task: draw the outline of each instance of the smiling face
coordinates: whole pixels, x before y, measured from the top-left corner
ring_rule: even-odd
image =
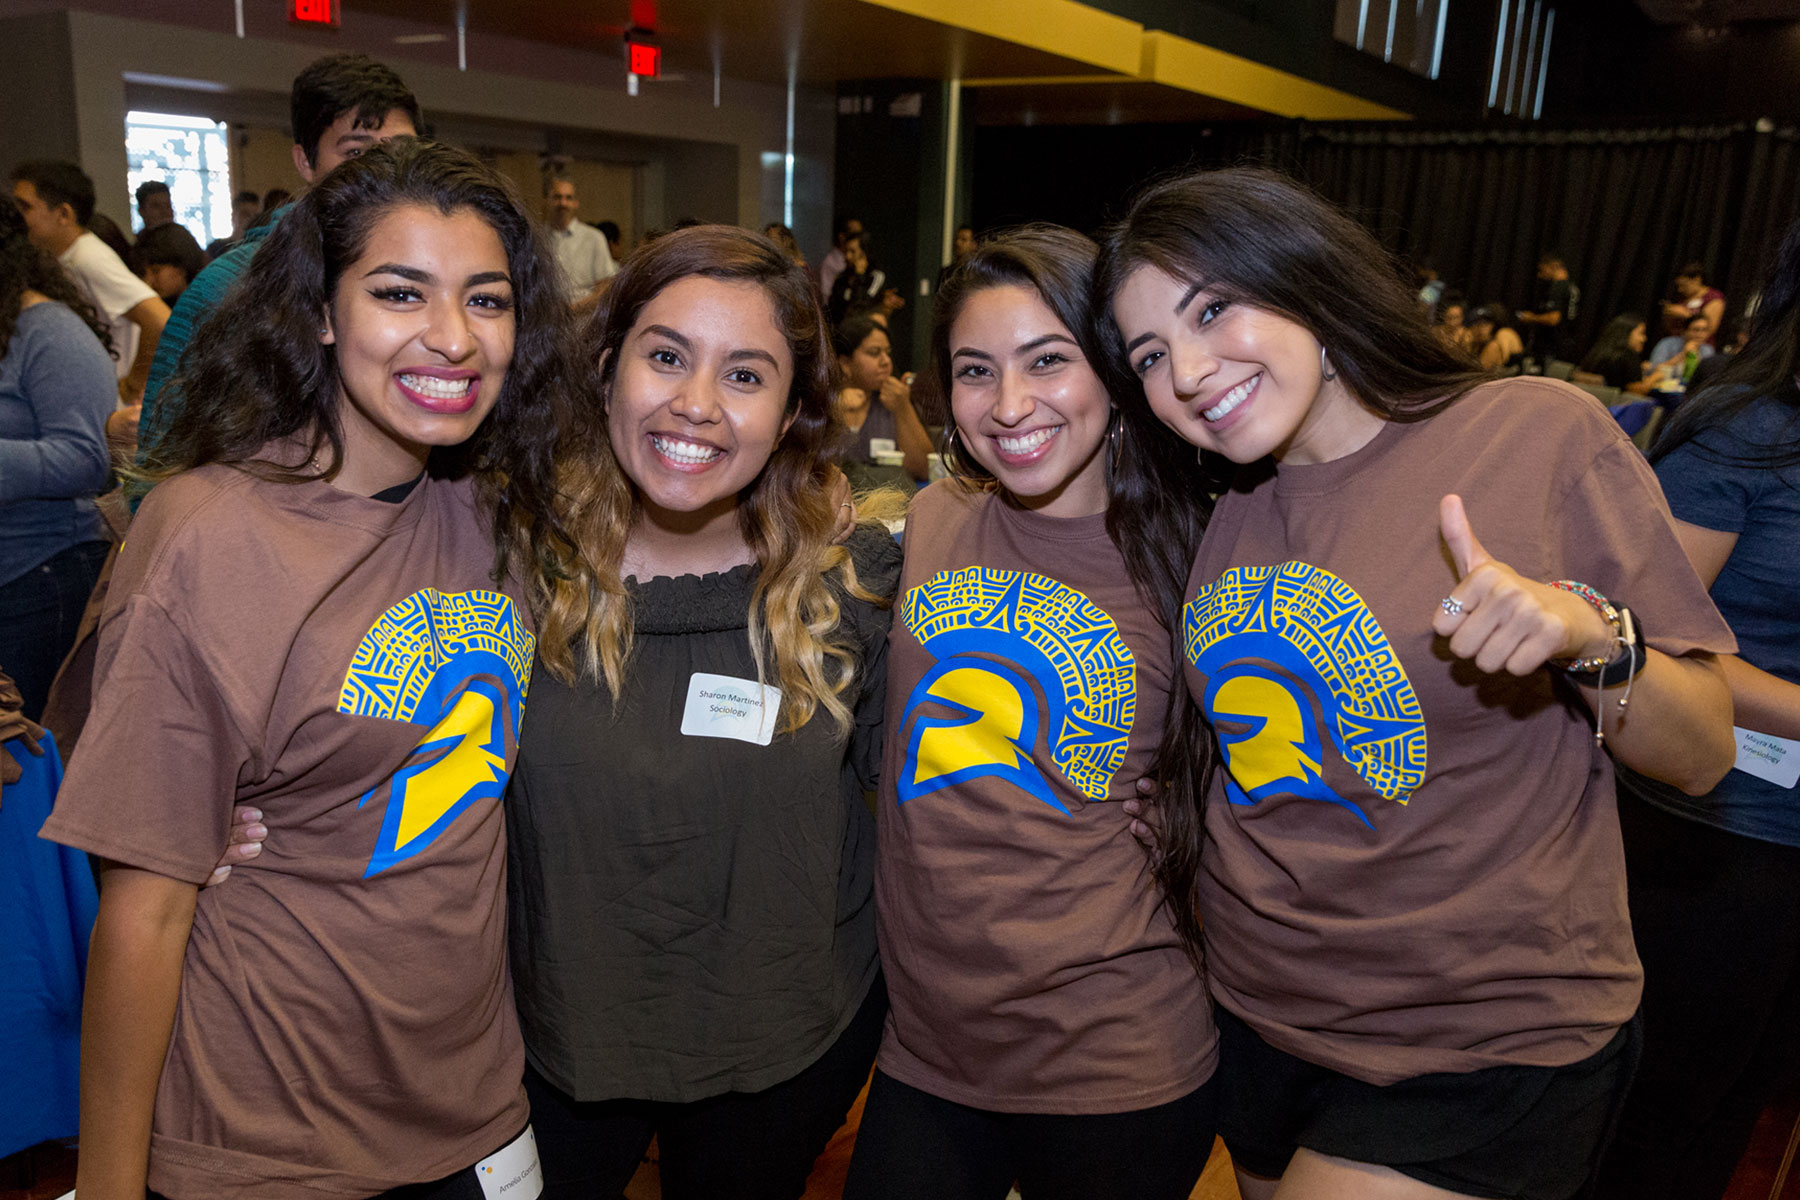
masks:
[[[1180,281],[1149,265],[1133,270],[1113,300],[1113,314],[1126,346],[1130,367],[1142,382],[1153,413],[1188,443],[1244,464],[1269,456],[1294,464],[1325,462],[1356,451],[1378,433],[1382,419],[1358,403],[1339,380],[1325,381],[1320,344],[1307,329],[1288,318]]]
[[[621,467],[636,488],[646,519],[669,529],[696,530],[734,517],[740,494],[757,480],[791,421],[787,410],[794,377],[793,353],[768,294],[759,283],[689,276],[668,284],[642,308],[620,348],[606,402],[610,444]]]
[[[513,353],[515,334],[514,298],[505,249],[497,232],[481,217],[466,208],[446,216],[432,208],[403,204],[375,221],[359,258],[345,269],[337,283],[321,340],[334,347],[340,383],[340,416],[345,442],[343,465],[334,483],[345,490],[371,494],[417,476],[431,448],[468,441],[497,403]]]
[[[1647,332],[1645,323],[1639,323],[1629,332],[1627,340],[1628,349],[1635,354],[1643,354],[1647,339]]]
[[[1106,510],[1104,448],[1112,407],[1107,391],[1071,333],[1033,288],[1010,285],[987,288],[968,296],[950,328],[951,407],[961,445],[1023,505],[1057,517],[1087,516]]]
[[[867,335],[851,356],[837,358],[840,371],[849,386],[863,390],[873,397],[892,374],[891,344],[886,331],[877,327]]]

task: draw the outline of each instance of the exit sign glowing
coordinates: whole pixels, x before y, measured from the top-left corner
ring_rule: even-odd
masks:
[[[660,74],[661,48],[656,45],[634,41],[628,43],[628,68],[631,74],[656,79]]]
[[[333,26],[339,25],[339,0],[289,0],[289,18],[292,23]]]

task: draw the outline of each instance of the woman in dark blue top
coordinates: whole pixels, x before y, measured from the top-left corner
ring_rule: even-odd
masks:
[[[1746,349],[1675,417],[1653,456],[1685,550],[1738,639],[1739,655],[1721,657],[1732,692],[1739,745],[1738,766],[1708,795],[1694,798],[1619,769],[1632,921],[1645,971],[1645,1056],[1602,1178],[1601,1196],[1714,1200],[1724,1193],[1767,1096],[1800,1059],[1800,787],[1800,440],[1800,223],[1782,242]]]
[[[103,424],[119,401],[105,327],[52,257],[30,245],[21,215],[9,204],[0,206],[0,667],[17,681],[27,719],[39,718],[55,671],[72,640],[105,556],[107,543],[93,497],[107,486],[110,471]]]

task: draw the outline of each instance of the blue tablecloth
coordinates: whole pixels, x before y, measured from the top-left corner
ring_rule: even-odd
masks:
[[[36,836],[48,816],[62,776],[61,763],[52,738],[45,736],[45,757],[34,757],[16,741],[0,747],[0,753],[11,753],[23,768],[23,780],[0,791],[0,1157],[50,1139],[74,1136],[77,1130],[78,1070],[80,1011],[89,937],[98,907],[97,890],[85,855]]]

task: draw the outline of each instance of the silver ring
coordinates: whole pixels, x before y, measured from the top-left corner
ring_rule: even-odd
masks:
[[[1444,612],[1453,616],[1462,614],[1465,610],[1464,605],[1454,597],[1445,597],[1441,602],[1441,606]]]

